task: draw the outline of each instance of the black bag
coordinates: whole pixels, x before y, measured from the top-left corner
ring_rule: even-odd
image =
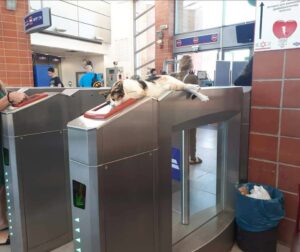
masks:
[[[95,87],[98,88],[103,86],[103,83],[97,80],[97,74],[95,73],[93,78],[92,81],[91,87]]]

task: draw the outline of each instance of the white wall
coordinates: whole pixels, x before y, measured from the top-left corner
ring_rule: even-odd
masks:
[[[76,72],[84,72],[83,66],[82,65],[82,61],[85,59],[91,60],[93,63],[94,67],[94,71],[97,73],[104,73],[104,68],[103,55],[98,55],[100,56],[96,56],[76,57],[66,57],[62,59],[61,67],[62,77],[62,82],[63,82],[65,86],[67,86],[69,81],[71,81],[73,87],[76,87]]]
[[[74,39],[50,35],[49,34],[37,33],[31,34],[31,44],[45,48],[41,53],[47,53],[47,48],[53,48],[61,50],[74,50],[82,53],[79,55],[91,54],[98,54],[99,56],[76,57],[68,56],[62,59],[61,69],[63,83],[67,85],[68,81],[72,81],[74,87],[76,84],[76,72],[83,72],[82,61],[85,58],[91,60],[94,64],[95,71],[100,72],[104,74],[104,80],[106,80],[105,72],[105,68],[109,67],[113,67],[113,62],[118,60],[118,66],[124,68],[123,77],[131,77],[134,72],[134,62],[133,39],[133,0],[129,1],[110,1],[111,37],[111,44],[107,43],[103,43],[102,45]],[[50,50],[48,53],[58,56],[64,56],[58,53],[57,55]]]
[[[64,34],[70,35],[93,40],[97,37],[102,37],[107,44],[111,42],[110,12],[110,3],[105,1],[95,0],[89,1],[91,0],[66,1],[58,0],[30,0],[30,7],[32,11],[39,9],[43,7],[47,7],[51,8],[52,22],[52,26],[47,29],[47,31],[56,32],[56,29],[65,29]]]
[[[31,34],[31,45],[43,46],[44,47],[63,49],[67,50],[71,50],[80,51],[85,53],[89,53],[104,54],[108,53],[110,45],[105,43],[101,44],[92,43],[69,38],[62,37],[50,35],[48,34],[38,33],[35,33]]]
[[[104,56],[104,61],[105,67],[113,67],[113,61],[118,61],[118,66],[123,67],[124,71],[123,76],[128,77],[132,76],[134,72],[134,63],[133,40],[133,1],[110,1],[111,5],[111,41],[112,41],[111,45],[110,52]]]

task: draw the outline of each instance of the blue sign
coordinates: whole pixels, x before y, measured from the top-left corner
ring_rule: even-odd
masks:
[[[175,180],[180,181],[181,179],[181,174],[180,163],[180,150],[176,148],[172,148],[172,178]]]
[[[208,35],[203,35],[196,37],[185,38],[181,39],[177,39],[176,42],[176,47],[182,47],[196,45],[201,44],[205,44],[214,43],[218,41],[218,34],[210,34]]]
[[[30,15],[25,16],[24,21],[24,29],[26,33],[30,33],[35,32],[46,29],[51,26],[51,12],[50,8],[44,8],[40,10],[39,10],[29,14]]]

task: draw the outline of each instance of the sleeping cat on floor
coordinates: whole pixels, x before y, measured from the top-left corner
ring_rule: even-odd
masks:
[[[132,80],[131,79],[121,80],[115,83],[112,87],[110,93],[110,100],[112,105],[117,106],[129,99],[137,99],[145,97],[145,96],[150,97],[157,98],[166,92],[171,90],[178,91],[185,91],[197,97],[202,101],[207,101],[210,99],[201,93],[200,92],[200,86],[192,84],[186,84],[179,80],[173,77],[166,75],[162,75],[154,78],[150,81]]]

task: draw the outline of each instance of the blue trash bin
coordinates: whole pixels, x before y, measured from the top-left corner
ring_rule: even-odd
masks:
[[[256,199],[242,195],[239,190],[237,190],[236,205],[236,213],[235,213],[237,228],[237,236],[236,234],[237,243],[242,250],[246,252],[276,252],[277,232],[277,228],[280,221],[284,216],[284,204],[283,193],[277,189],[266,185],[262,185],[268,192],[270,194],[271,200],[266,200]],[[248,183],[239,185],[239,187],[246,186],[249,192],[253,189],[254,185],[260,186],[261,184]]]

